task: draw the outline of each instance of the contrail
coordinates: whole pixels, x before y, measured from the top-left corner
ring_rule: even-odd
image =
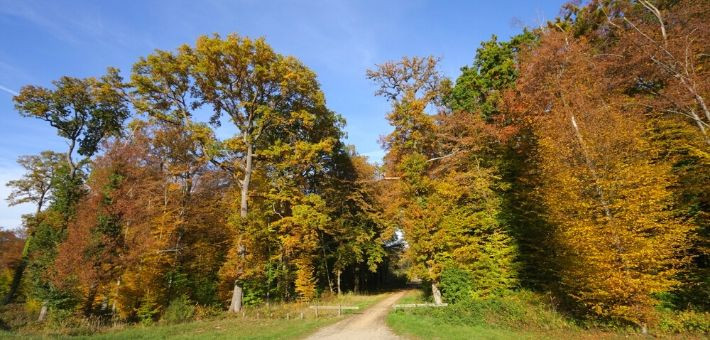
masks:
[[[0,90],[4,91],[14,96],[18,96],[19,94],[19,93],[15,91],[4,86],[0,85]]]

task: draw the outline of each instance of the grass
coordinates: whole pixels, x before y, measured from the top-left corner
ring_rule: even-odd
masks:
[[[71,337],[77,339],[235,339],[291,339],[303,337],[322,327],[342,319],[342,317],[337,317],[337,310],[320,311],[317,319],[313,310],[308,308],[309,304],[301,303],[280,303],[245,308],[243,314],[231,314],[223,313],[206,319],[178,324],[169,324],[161,322],[148,326],[120,324],[109,327],[97,328],[74,326],[45,327],[40,329],[38,325],[21,329],[16,332],[0,331],[0,339],[8,338],[39,339]],[[317,303],[321,305],[331,305],[358,306],[361,311],[385,297],[387,294],[367,295],[344,294],[340,296],[331,296],[320,299]],[[344,309],[343,314],[353,313]]]
[[[197,321],[175,325],[133,326],[122,329],[116,329],[94,335],[71,337],[77,339],[205,339],[282,339],[297,338],[305,335],[320,327],[332,322],[334,318],[329,318],[298,320],[283,320],[273,319],[255,320],[235,318],[227,318],[219,320]],[[16,337],[24,339],[33,339],[54,338],[56,335],[32,335],[26,334],[0,333],[0,337]]]
[[[444,307],[401,309],[391,312],[387,318],[387,323],[394,332],[403,336],[416,339],[606,339],[649,338],[632,331],[588,328],[580,326],[573,321],[546,306],[542,301],[544,297],[528,292],[519,292],[507,297],[477,301]],[[411,291],[397,303],[420,303],[426,301],[421,291]],[[691,334],[678,334],[658,333],[660,337],[687,339],[704,338],[701,333]]]

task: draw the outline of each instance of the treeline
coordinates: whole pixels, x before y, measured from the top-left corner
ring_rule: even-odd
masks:
[[[101,78],[62,77],[49,88],[26,85],[14,99],[17,112],[52,126],[67,143],[68,149],[19,158],[27,174],[9,184],[12,190],[10,204],[35,203],[36,213],[25,216],[26,241],[10,282],[5,282],[5,304],[21,297],[31,304],[41,305],[40,320],[50,311],[88,315],[112,315],[127,320],[150,320],[158,317],[173,300],[225,307],[237,312],[243,304],[256,304],[276,300],[310,300],[323,291],[337,292],[382,286],[388,273],[394,233],[380,221],[381,212],[373,198],[378,195],[377,170],[342,141],[344,120],[328,108],[314,73],[295,58],[276,53],[263,39],[252,40],[232,34],[224,38],[202,36],[193,46],[182,46],[174,51],[158,51],[136,62],[127,81],[114,68]],[[235,135],[218,139],[214,128],[227,124]],[[197,114],[210,114],[209,123],[195,120]]]
[[[14,99],[19,113],[50,125],[67,141],[68,149],[19,158],[27,174],[12,183],[11,204],[35,203],[36,213],[25,216],[25,244],[11,234],[1,234],[0,245],[22,251],[18,258],[0,257],[4,269],[5,303],[19,298],[50,311],[117,316],[126,320],[153,320],[176,299],[237,310],[243,305],[278,300],[310,300],[322,293],[379,287],[395,280],[394,271],[403,267],[412,279],[424,280],[436,303],[486,299],[525,289],[549,294],[554,305],[576,317],[642,327],[655,325],[660,308],[699,314],[706,322],[709,305],[710,141],[708,22],[710,3],[702,1],[593,0],[584,5],[565,5],[559,18],[501,42],[495,36],[478,48],[472,65],[463,67],[455,82],[440,74],[435,57],[410,57],[378,65],[366,73],[392,107],[387,117],[394,130],[380,141],[387,152],[381,167],[373,166],[342,141],[344,120],[328,108],[314,73],[297,60],[274,52],[265,42],[232,35],[199,38],[194,45],[152,54],[137,61],[128,80],[112,68],[101,78],[61,78],[50,88],[27,86]],[[235,135],[218,139],[215,130],[225,124]],[[209,123],[195,118],[210,113]]]
[[[658,308],[707,312],[709,304],[708,237],[710,218],[710,161],[708,127],[710,116],[707,105],[710,56],[708,49],[710,4],[706,1],[592,1],[582,6],[566,4],[559,18],[541,27],[525,31],[505,42],[494,37],[480,45],[472,65],[461,68],[461,74],[453,83],[437,71],[437,57],[408,58],[379,65],[367,74],[379,87],[377,93],[393,104],[387,117],[394,130],[381,141],[387,151],[384,166],[388,197],[382,201],[385,215],[402,229],[408,244],[405,253],[410,275],[427,280],[435,303],[499,296],[520,288],[550,293],[563,309],[579,317],[644,327],[656,323]]]

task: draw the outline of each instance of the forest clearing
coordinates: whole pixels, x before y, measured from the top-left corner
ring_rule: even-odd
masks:
[[[277,51],[266,37],[251,37],[234,32],[195,35],[196,39],[135,57],[127,70],[109,66],[103,75],[61,76],[50,82],[27,82],[18,91],[10,90],[14,118],[50,133],[61,142],[44,147],[45,136],[6,138],[6,145],[39,144],[44,151],[16,158],[21,172],[7,181],[7,205],[27,207],[16,229],[0,229],[0,338],[51,338],[160,339],[168,338],[295,339],[430,339],[707,338],[710,333],[710,55],[710,0],[592,0],[564,4],[556,18],[522,28],[503,40],[494,35],[480,43],[455,78],[445,75],[443,57],[424,55],[372,61],[360,75],[375,95],[359,101],[381,101],[389,130],[379,140],[383,158],[375,160],[350,143],[347,120],[330,105],[321,77],[299,57]]]

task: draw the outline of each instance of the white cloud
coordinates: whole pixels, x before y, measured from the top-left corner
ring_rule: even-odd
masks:
[[[10,94],[14,96],[20,95],[19,94],[19,93],[9,88],[2,85],[0,85],[0,90],[1,90]]]

